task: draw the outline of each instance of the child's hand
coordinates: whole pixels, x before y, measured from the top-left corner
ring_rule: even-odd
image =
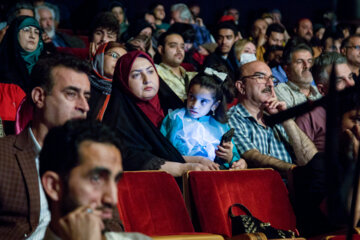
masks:
[[[229,142],[225,142],[220,146],[219,144],[218,148],[219,149],[215,151],[216,155],[224,160],[229,163],[232,161],[233,155],[232,151],[233,149],[233,144],[230,140]]]
[[[219,170],[219,165],[211,160],[204,157],[198,156],[183,156],[186,162],[189,163],[196,163],[200,164],[204,166],[210,170]]]
[[[245,160],[241,158],[242,159],[240,159],[237,161],[232,163],[232,165],[230,169],[231,170],[236,170],[245,169],[247,168],[247,164]]]

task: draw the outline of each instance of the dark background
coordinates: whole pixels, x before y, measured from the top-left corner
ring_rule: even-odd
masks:
[[[280,0],[195,0],[186,0],[182,1],[168,0],[159,0],[165,7],[168,21],[170,7],[172,4],[182,2],[186,4],[190,4],[194,2],[198,3],[201,7],[200,17],[202,17],[206,25],[210,26],[214,25],[225,8],[229,6],[232,6],[238,9],[240,14],[240,22],[245,29],[250,26],[254,19],[261,16],[262,13],[269,11],[275,8],[279,9],[282,13],[283,17],[283,22],[287,28],[292,29],[298,19],[305,17],[310,18],[314,23],[319,22],[324,12],[331,10],[336,12],[340,21],[347,20],[355,20],[360,19],[360,0]],[[90,24],[95,15],[102,10],[106,10],[111,0],[48,0],[48,2],[55,3],[60,7],[61,13],[60,27],[64,28],[81,29],[86,30]],[[139,14],[145,12],[150,4],[156,1],[134,0],[122,0],[127,7],[127,15],[130,20]],[[17,1],[12,1],[0,0],[3,6],[3,9]]]

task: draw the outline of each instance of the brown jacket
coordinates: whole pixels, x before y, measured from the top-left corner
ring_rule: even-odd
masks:
[[[40,212],[40,198],[38,176],[35,160],[36,154],[34,150],[34,145],[29,136],[28,127],[17,136],[7,136],[0,139],[0,236],[6,236],[6,239],[23,239],[29,236],[36,228],[38,224]]]

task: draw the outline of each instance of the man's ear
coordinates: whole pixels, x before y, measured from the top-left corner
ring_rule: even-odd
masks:
[[[163,46],[161,45],[159,45],[158,48],[157,48],[160,55],[163,55]]]
[[[318,86],[317,87],[321,95],[325,96],[327,91],[326,86],[324,84],[320,83],[316,85]]]
[[[32,90],[31,94],[32,100],[37,108],[42,109],[45,103],[45,98],[46,94],[44,89],[40,87],[36,87]]]
[[[48,197],[53,201],[59,201],[59,200],[61,196],[62,187],[61,186],[61,181],[60,176],[56,173],[52,171],[46,171],[41,178],[42,185],[45,192]]]
[[[345,56],[346,56],[346,47],[344,47],[340,49],[341,54]]]
[[[238,80],[238,81],[235,82],[235,86],[238,91],[241,95],[245,95],[245,85],[243,81]]]

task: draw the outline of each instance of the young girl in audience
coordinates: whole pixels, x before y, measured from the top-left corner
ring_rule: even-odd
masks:
[[[178,109],[168,114],[164,120],[160,129],[162,133],[175,147],[183,156],[200,156],[205,157],[218,163],[221,169],[235,169],[246,168],[246,164],[244,160],[237,161],[241,158],[235,147],[233,146],[233,141],[225,142],[220,145],[220,141],[222,137],[230,128],[227,123],[226,110],[226,96],[225,91],[228,91],[228,86],[224,84],[227,77],[227,73],[219,72],[211,68],[206,68],[204,72],[195,76],[190,83],[188,90],[186,108]]]

